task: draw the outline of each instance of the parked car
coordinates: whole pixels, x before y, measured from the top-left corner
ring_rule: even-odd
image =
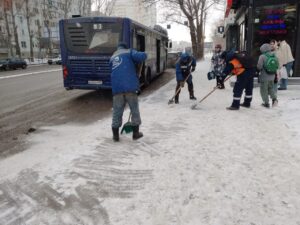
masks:
[[[7,58],[9,59],[0,60],[0,69],[8,70],[9,69],[15,69],[20,68],[25,69],[27,68],[27,64],[25,60],[17,58]]]
[[[181,52],[179,51],[175,51],[177,52],[168,52],[167,65],[168,68],[175,68],[176,61],[177,61],[179,57]]]
[[[62,64],[61,57],[55,57],[57,58],[52,58],[48,59],[48,64],[50,65],[54,64],[61,65]]]

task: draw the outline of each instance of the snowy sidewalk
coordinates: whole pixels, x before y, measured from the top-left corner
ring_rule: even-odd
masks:
[[[133,142],[130,135],[122,135],[120,143],[114,143],[111,138],[110,117],[87,126],[74,124],[55,127],[45,127],[42,132],[32,135],[28,141],[32,145],[29,149],[19,154],[0,161],[0,224],[14,225],[18,224],[45,225],[173,225],[300,225],[300,95],[299,86],[290,86],[288,91],[278,92],[279,106],[268,110],[262,107],[258,88],[254,88],[254,100],[250,109],[243,108],[238,111],[229,111],[225,109],[232,102],[232,89],[227,82],[225,90],[217,90],[198,106],[199,110],[191,110],[190,106],[194,103],[188,99],[187,86],[181,91],[179,105],[167,105],[168,101],[174,93],[175,79],[153,94],[140,99],[141,114],[143,123],[141,127],[144,137]],[[197,63],[197,69],[193,76],[196,97],[203,98],[214,86],[216,81],[208,81],[206,76],[209,66],[208,61]],[[124,122],[129,112],[125,111]]]

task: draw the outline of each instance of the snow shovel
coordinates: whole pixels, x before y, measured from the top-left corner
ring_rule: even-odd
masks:
[[[176,91],[172,98],[170,100],[169,98],[168,104],[170,104],[174,103],[174,100],[176,96],[180,91],[182,89],[181,85]],[[191,73],[190,73],[183,82],[186,83],[187,79],[190,77]]]
[[[196,103],[191,106],[192,111],[193,110],[196,109],[197,105],[201,103],[203,101],[216,90],[218,89],[218,86],[217,86],[212,89],[214,90],[212,90],[200,100]],[[224,81],[224,83],[231,77],[234,75],[229,75]]]
[[[128,120],[123,126],[121,130],[121,134],[123,134],[124,130],[126,134],[132,132],[133,130],[133,126],[131,120],[130,122],[131,118],[131,114],[132,116],[131,112],[130,112]]]

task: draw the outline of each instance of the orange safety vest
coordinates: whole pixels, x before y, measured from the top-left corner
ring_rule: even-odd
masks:
[[[230,62],[233,66],[234,67],[232,71],[233,74],[237,76],[241,74],[245,71],[245,68],[243,68],[242,64],[236,59],[235,58],[230,61]]]

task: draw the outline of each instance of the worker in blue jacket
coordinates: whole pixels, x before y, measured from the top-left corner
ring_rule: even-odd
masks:
[[[188,86],[189,95],[191,100],[196,100],[196,97],[194,96],[194,92],[191,72],[194,72],[195,70],[196,65],[196,61],[194,57],[187,53],[181,53],[180,57],[176,63],[176,77],[177,83],[175,93],[177,93],[175,96],[175,104],[179,104],[179,96],[181,88],[184,87],[184,82],[187,82]]]
[[[112,123],[113,141],[119,141],[119,128],[121,127],[123,114],[126,103],[128,103],[132,115],[131,119],[133,131],[133,136],[131,137],[135,140],[141,138],[144,134],[138,130],[141,123],[138,101],[138,96],[137,94],[140,88],[139,80],[139,76],[136,70],[136,65],[141,63],[146,60],[147,54],[143,52],[139,52],[135,50],[127,48],[127,44],[123,42],[120,42],[117,50],[113,54],[110,60],[111,73],[111,77],[113,100],[113,112]]]

